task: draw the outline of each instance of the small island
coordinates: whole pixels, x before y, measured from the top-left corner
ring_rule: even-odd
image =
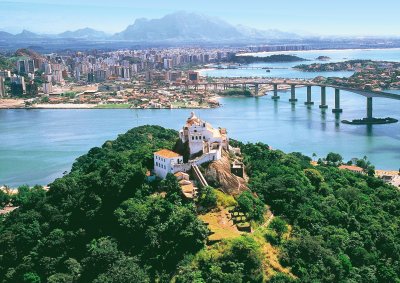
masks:
[[[277,54],[279,55],[273,55],[265,57],[254,56],[248,55],[236,55],[232,58],[232,62],[237,63],[243,64],[258,63],[270,63],[291,62],[295,62],[308,61],[305,59],[297,56],[291,55],[281,54]]]
[[[341,71],[354,72],[351,76],[339,78],[340,77],[330,77],[328,78],[318,77],[314,79],[315,82],[324,83],[328,85],[333,85],[362,90],[379,92],[391,89],[395,90],[400,89],[400,83],[399,79],[400,75],[400,63],[398,62],[383,61],[363,60],[348,60],[350,61],[339,62],[323,63],[303,64],[295,66],[294,69],[306,72],[334,72]]]
[[[331,60],[331,58],[327,56],[320,56],[316,58],[316,60],[321,61],[327,61]]]
[[[371,118],[355,119],[351,121],[347,120],[342,120],[342,123],[346,124],[355,125],[364,125],[383,124],[388,124],[397,123],[398,121],[399,120],[389,117],[385,117],[387,118]]]

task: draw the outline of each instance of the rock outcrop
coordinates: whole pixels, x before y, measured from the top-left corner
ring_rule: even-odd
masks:
[[[244,176],[244,178],[239,177],[231,173],[231,165],[232,161],[226,151],[223,151],[223,155],[221,159],[217,161],[210,163],[204,171],[204,176],[209,184],[213,186],[217,187],[227,194],[232,195],[237,195],[246,190],[248,190],[247,183],[247,176]]]

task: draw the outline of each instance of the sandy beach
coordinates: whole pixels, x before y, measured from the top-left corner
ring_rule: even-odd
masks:
[[[62,103],[58,104],[36,104],[29,108],[38,109],[90,109],[94,108],[98,106],[97,104],[77,104],[65,103]]]
[[[0,109],[8,109],[21,108],[25,108],[25,103],[23,99],[0,99]]]

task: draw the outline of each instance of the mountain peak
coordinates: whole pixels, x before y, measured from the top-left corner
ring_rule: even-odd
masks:
[[[165,16],[159,19],[137,19],[134,24],[129,26],[123,31],[115,35],[115,38],[124,40],[147,41],[210,41],[239,38],[241,37],[241,33],[233,26],[225,22],[197,14],[183,11],[179,11]]]
[[[28,39],[32,38],[36,38],[41,37],[37,34],[32,32],[25,29],[20,33],[15,35],[15,37],[19,38]]]

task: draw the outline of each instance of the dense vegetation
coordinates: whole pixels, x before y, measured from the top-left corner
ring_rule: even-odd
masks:
[[[308,61],[306,59],[298,57],[298,56],[282,54],[277,54],[279,55],[273,55],[265,57],[253,56],[248,55],[238,56],[234,56],[232,60],[233,62],[242,64],[259,63],[263,62],[266,63],[290,62]]]
[[[24,194],[24,198],[19,200],[20,207],[2,220],[0,227],[0,277],[3,282],[150,282],[157,278],[163,279],[170,278],[180,260],[187,254],[193,254],[203,247],[208,233],[204,224],[197,219],[194,207],[191,203],[185,203],[180,196],[178,183],[174,177],[151,185],[146,180],[146,168],[150,168],[153,161],[153,152],[163,147],[172,148],[177,138],[177,132],[156,127],[139,127],[121,136],[114,142],[106,142],[102,148],[93,148],[87,155],[80,157],[73,166],[71,173],[51,184],[49,192],[36,188]],[[158,191],[168,192],[166,199],[157,194]]]
[[[365,175],[361,175],[345,170],[340,170],[332,163],[315,167],[310,166],[310,158],[297,153],[291,154],[268,150],[267,145],[260,144],[241,144],[242,151],[245,155],[250,177],[250,186],[271,208],[274,214],[279,215],[293,225],[293,231],[290,240],[284,241],[281,262],[289,267],[301,282],[400,282],[400,192],[393,187],[376,178]]]
[[[246,89],[229,89],[220,93],[221,95],[228,96],[244,96],[248,97],[252,96],[252,94],[250,90]]]
[[[13,65],[10,59],[9,58],[4,56],[0,54],[0,70],[11,70],[13,66]]]
[[[176,132],[155,126],[143,126],[131,130],[114,141],[108,141],[100,148],[94,148],[75,162],[70,173],[55,181],[47,192],[40,187],[21,187],[18,195],[11,197],[0,193],[0,206],[10,201],[20,207],[0,220],[0,282],[7,282],[169,282],[173,280],[178,283],[199,282],[295,282],[400,282],[400,192],[372,176],[357,174],[336,168],[341,160],[340,155],[331,154],[318,166],[310,166],[310,159],[298,153],[287,154],[269,148],[263,143],[252,144],[232,143],[241,147],[250,180],[249,185],[253,192],[244,192],[235,199],[207,186],[200,193],[197,205],[207,211],[219,205],[235,205],[259,226],[255,233],[226,240],[205,249],[208,228],[197,218],[195,205],[181,197],[179,185],[175,177],[170,175],[163,181],[149,181],[145,173],[153,166],[153,152],[161,148],[174,148],[178,136]],[[261,237],[279,250],[281,264],[290,268],[292,274],[282,273],[266,276],[265,248]],[[264,203],[268,204],[275,216],[267,227],[263,225]]]

